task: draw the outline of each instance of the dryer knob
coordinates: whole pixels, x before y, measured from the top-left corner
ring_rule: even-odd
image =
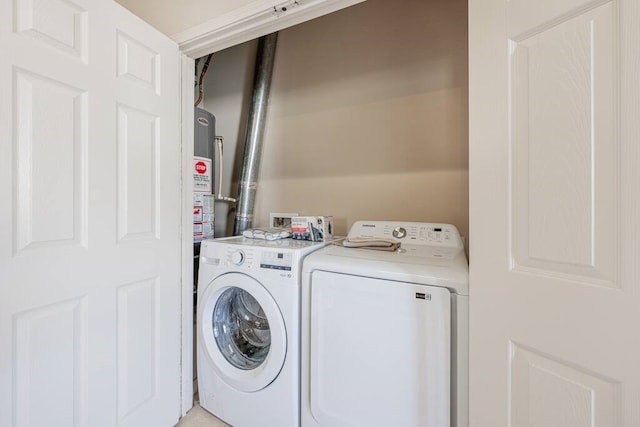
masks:
[[[407,233],[405,228],[401,227],[398,227],[393,230],[392,235],[396,238],[397,238],[401,239],[405,237]]]
[[[235,250],[231,255],[231,262],[236,265],[240,265],[244,262],[245,258],[245,257],[244,253],[240,250]]]

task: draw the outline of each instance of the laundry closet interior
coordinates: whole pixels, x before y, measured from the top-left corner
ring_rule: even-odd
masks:
[[[458,0],[406,0],[398,2],[368,0],[318,18],[278,31],[262,141],[252,226],[268,226],[270,213],[283,212],[305,215],[331,215],[334,219],[334,234],[345,236],[353,222],[361,219],[440,222],[454,224],[465,239],[468,235],[468,94],[467,2]],[[213,175],[212,191],[218,196],[215,205],[215,237],[233,236],[236,205],[239,189],[258,44],[257,38],[195,59],[194,100],[203,91],[197,106],[215,116],[215,134],[223,152],[221,180],[216,166]],[[203,65],[208,61],[206,73],[202,74]]]
[[[262,145],[253,226],[262,227],[269,225],[269,213],[288,212],[304,215],[333,215],[336,235],[345,235],[353,223],[358,219],[443,222],[455,224],[464,238],[468,235],[468,161],[467,6],[465,1],[415,0],[396,2],[370,0],[278,32]],[[203,97],[198,106],[215,116],[215,133],[223,147],[222,181],[213,183],[214,194],[237,199],[254,77],[258,40],[253,40],[213,53],[202,80]],[[215,237],[233,236],[236,202],[219,200],[215,204]],[[201,78],[203,65],[209,59],[205,55],[196,61],[195,82]],[[219,175],[217,170],[212,174],[216,182]]]

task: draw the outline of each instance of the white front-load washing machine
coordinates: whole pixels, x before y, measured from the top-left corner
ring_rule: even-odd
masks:
[[[310,242],[286,239],[270,241],[237,237],[203,240],[200,255],[197,308],[197,361],[199,400],[202,407],[224,421],[236,427],[298,427],[300,422],[299,372],[300,368],[299,347],[300,340],[299,317],[300,283],[302,260],[307,254],[323,247],[326,243]]]
[[[302,322],[301,427],[374,427],[391,426],[414,427],[468,427],[468,265],[462,241],[456,228],[452,225],[414,222],[358,221],[351,228],[346,239],[363,238],[372,240],[393,239],[401,244],[399,249],[392,251],[329,246],[305,257],[303,269],[301,318]]]

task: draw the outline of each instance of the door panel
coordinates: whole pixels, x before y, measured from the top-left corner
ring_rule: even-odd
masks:
[[[550,357],[512,343],[510,372],[512,389],[510,397],[513,409],[512,426],[617,426],[617,405],[621,391],[618,382],[602,378],[592,372],[588,372],[566,363],[554,360]]]
[[[86,91],[29,71],[15,68],[13,74],[13,87],[15,111],[16,189],[15,194],[16,224],[14,254],[19,254],[43,247],[49,249],[60,246],[86,246],[86,216],[83,209],[86,205],[86,195],[82,183],[87,181],[84,155],[87,151],[87,113],[88,97]],[[50,162],[56,156],[60,156],[60,162]]]
[[[66,53],[87,63],[88,59],[88,11],[83,2],[69,2],[45,0],[14,1],[15,11],[15,17],[14,24],[15,32],[37,39],[43,43],[49,45],[59,51]]]
[[[158,142],[159,117],[152,113],[141,111],[127,105],[117,104],[117,121],[116,125],[118,130],[117,142],[118,160],[118,242],[122,243],[128,240],[145,239],[153,240],[158,238],[157,219],[159,215],[158,208],[159,197],[158,176],[159,170],[156,157],[159,150]]]
[[[181,265],[179,52],[176,45],[111,1],[27,0],[0,4],[0,86],[8,101],[0,104],[0,284],[0,346],[5,349],[0,356],[0,424],[26,426],[81,426],[174,425],[180,413],[180,321]]]
[[[469,5],[470,91],[470,330],[470,416],[472,426],[639,426],[640,414],[634,409],[640,396],[640,345],[633,337],[640,318],[639,271],[635,265],[640,253],[638,148],[640,91],[637,76],[640,70],[639,6],[637,1],[587,1],[573,0],[532,2],[471,1]]]
[[[62,425],[87,425],[87,393],[88,379],[86,372],[88,349],[88,342],[86,322],[87,314],[87,298],[77,298],[18,313],[14,317],[14,389],[14,422],[16,426]],[[41,385],[56,384],[55,390]],[[9,419],[4,420],[8,425]]]
[[[618,97],[615,77],[617,37],[614,31],[614,6],[609,3],[517,41],[512,38],[510,72],[511,77],[512,157],[511,174],[512,188],[513,269],[605,286],[618,287],[615,260],[618,253],[617,247],[618,201],[617,181],[619,153],[615,128],[614,100]]]

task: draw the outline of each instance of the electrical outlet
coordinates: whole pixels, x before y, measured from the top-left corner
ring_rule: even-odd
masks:
[[[298,216],[298,213],[270,213],[270,227],[281,228],[291,228],[291,218]]]

